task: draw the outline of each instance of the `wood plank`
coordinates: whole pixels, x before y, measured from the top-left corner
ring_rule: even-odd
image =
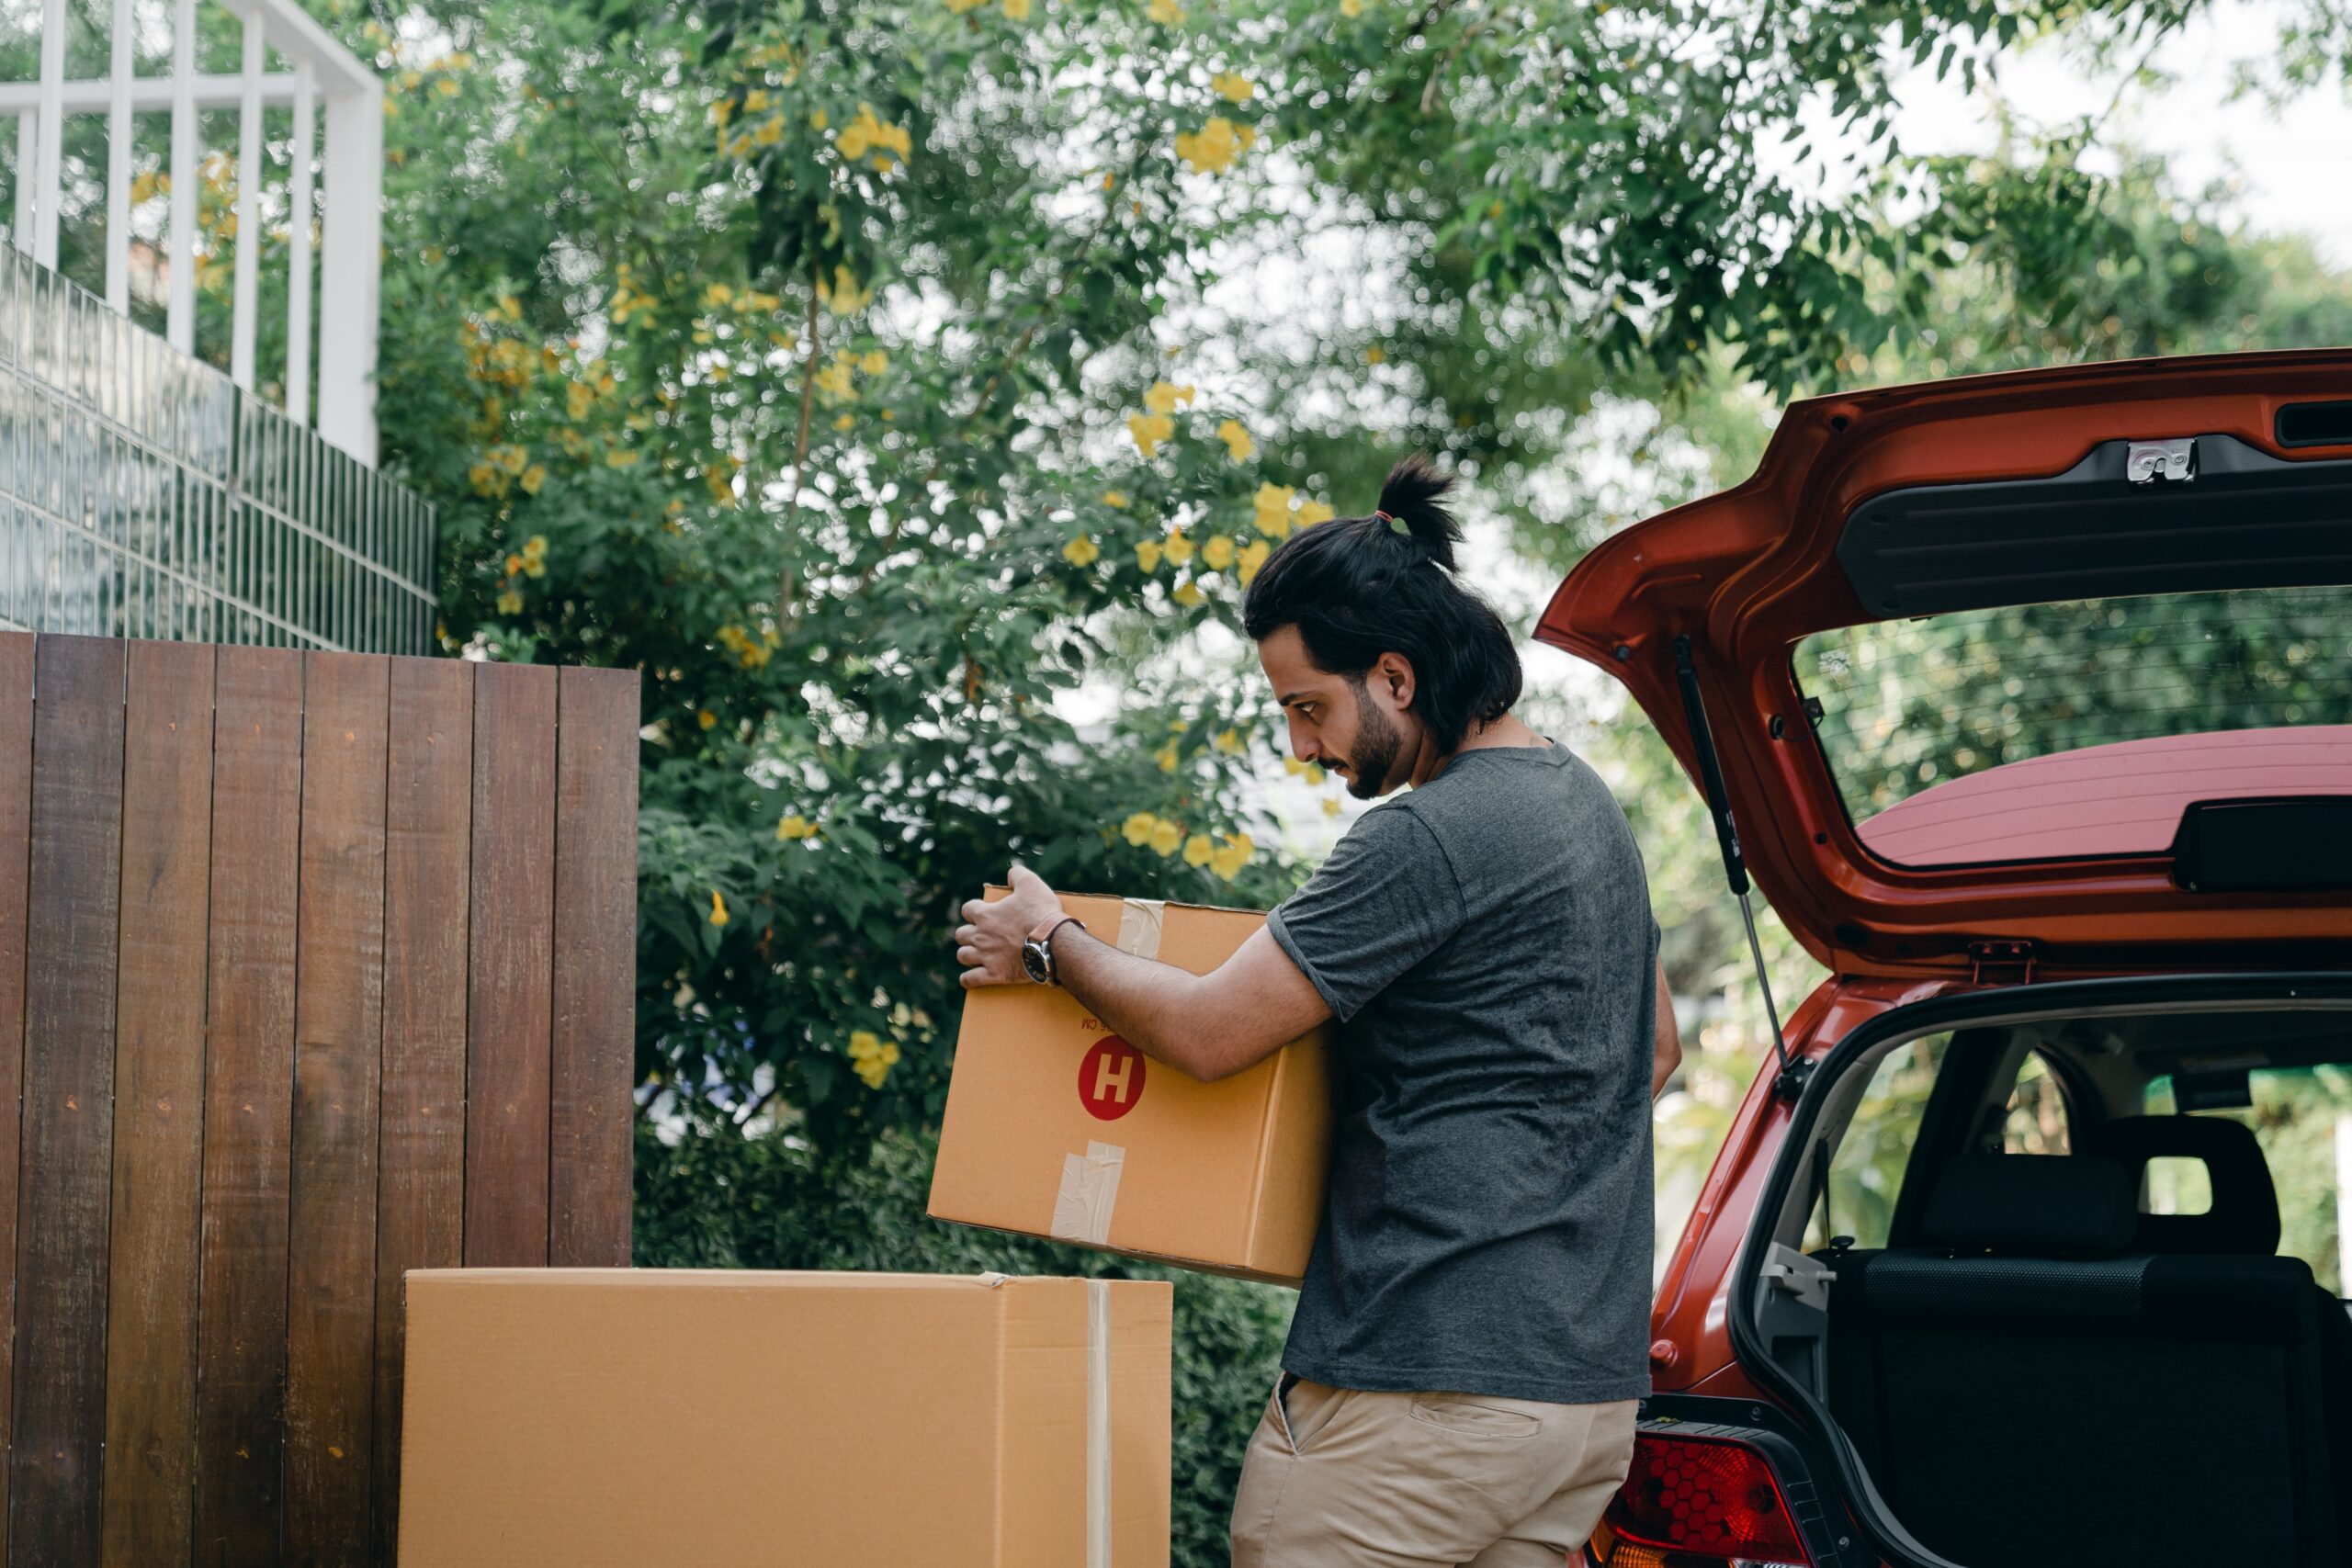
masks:
[[[464,1261],[469,1266],[543,1266],[548,1262],[548,1111],[554,828],[556,671],[548,667],[483,663],[476,666],[470,976]]]
[[[105,1424],[105,1340],[112,1170],[111,1127],[124,732],[125,644],[100,638],[47,636],[38,640],[27,954],[13,1442],[10,1451],[10,1561],[47,1568],[73,1568],[97,1562]]]
[[[188,1562],[192,1551],[195,1393],[211,803],[214,649],[205,645],[136,641],[130,646],[122,795],[120,946],[115,1054],[114,1156],[107,1352],[107,1452],[100,1561],[125,1568]]]
[[[558,1267],[626,1267],[630,1263],[639,681],[636,671],[571,668],[560,671],[550,1147],[550,1263]]]
[[[376,1277],[373,1515],[377,1562],[396,1562],[404,1328],[403,1278],[408,1269],[454,1267],[463,1262],[469,901],[470,876],[474,666],[459,660],[400,658],[390,660],[385,880],[385,974]]]
[[[287,1339],[285,1550],[288,1562],[324,1568],[364,1564],[369,1558],[379,1089],[382,1037],[385,818],[389,662],[379,655],[305,653],[295,1067],[291,1134]]]
[[[31,633],[0,633],[0,1106],[6,1112],[0,1115],[0,1367],[12,1366],[17,1247],[19,1111],[23,1064],[26,928],[31,793],[35,640]],[[0,1452],[11,1435],[13,1377],[0,1375]],[[7,1466],[0,1463],[0,1559],[6,1556],[7,1511]]]
[[[287,1314],[288,1168],[295,1032],[296,937],[301,765],[302,656],[291,650],[221,647],[217,652],[211,919],[197,1430],[196,1562],[210,1568],[258,1568],[281,1562],[281,1463]]]

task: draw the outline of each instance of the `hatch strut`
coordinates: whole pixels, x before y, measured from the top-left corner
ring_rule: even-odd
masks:
[[[1672,646],[1677,678],[1691,734],[1704,795],[1714,823],[1729,886],[1738,902],[1770,1023],[1779,1074],[1776,1089],[1785,1098],[1792,1098],[1803,1086],[1803,1074],[1792,1066],[1774,1002],[1749,896],[1750,886],[1702,703],[1688,636],[1675,637]]]

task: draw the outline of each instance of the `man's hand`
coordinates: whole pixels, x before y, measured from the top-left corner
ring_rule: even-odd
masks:
[[[961,907],[965,922],[955,931],[957,962],[965,966],[960,980],[965,988],[1027,982],[1019,950],[1034,928],[1060,910],[1059,899],[1040,877],[1016,863],[1009,869],[1009,896],[995,901],[969,899]]]

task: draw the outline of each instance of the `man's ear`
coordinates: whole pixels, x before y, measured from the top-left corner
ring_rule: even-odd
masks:
[[[1400,653],[1390,651],[1382,654],[1373,669],[1373,678],[1389,695],[1399,710],[1410,708],[1415,691],[1415,674],[1411,662]]]

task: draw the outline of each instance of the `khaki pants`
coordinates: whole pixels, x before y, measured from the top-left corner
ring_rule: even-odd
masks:
[[[1609,1498],[1628,1472],[1634,1447],[1636,1404],[1563,1404],[1463,1394],[1385,1393],[1335,1389],[1285,1373],[1280,1380],[1249,1446],[1233,1512],[1232,1568],[1558,1568],[1566,1553],[1584,1545]]]

